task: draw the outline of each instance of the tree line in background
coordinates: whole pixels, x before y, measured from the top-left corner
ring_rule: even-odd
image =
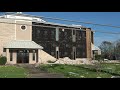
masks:
[[[101,50],[101,58],[112,60],[120,60],[120,39],[118,40],[113,42],[107,41],[103,41],[99,47]]]

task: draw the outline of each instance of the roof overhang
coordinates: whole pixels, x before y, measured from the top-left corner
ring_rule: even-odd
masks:
[[[42,49],[44,48],[33,41],[26,41],[28,40],[20,41],[15,41],[17,40],[9,42],[3,47],[6,48],[12,48],[13,49],[18,48],[31,49]]]

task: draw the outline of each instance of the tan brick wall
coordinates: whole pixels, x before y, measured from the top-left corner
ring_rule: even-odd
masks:
[[[0,55],[3,54],[3,44],[4,46],[7,42],[11,42],[10,41],[15,39],[15,24],[14,24],[0,23]],[[0,19],[0,22],[6,22],[11,23],[15,23],[15,21],[14,20],[6,19]]]
[[[23,24],[21,25],[16,25],[16,40],[32,40],[32,26],[28,26],[28,25],[32,25],[32,22],[26,21],[20,21],[16,20],[16,23],[21,24]],[[22,25],[25,25],[26,26],[26,30],[22,30],[21,27]]]
[[[9,61],[8,64],[16,64],[17,62],[16,58],[17,60],[17,53],[15,52],[13,52],[12,57],[12,61]],[[9,52],[9,54],[10,54],[10,53]]]
[[[41,63],[47,63],[47,61],[56,61],[56,58],[55,58],[49,54],[42,50],[40,52],[40,57]]]
[[[92,58],[92,57],[91,54],[92,56],[91,52],[92,54],[91,41],[91,30],[90,29],[86,29],[86,47],[87,53],[87,57],[90,61]]]
[[[33,61],[33,57],[32,59],[33,55],[33,53],[31,51],[29,54],[29,64],[35,64],[36,62],[36,60]]]

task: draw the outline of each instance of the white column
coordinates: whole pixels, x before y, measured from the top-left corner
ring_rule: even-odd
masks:
[[[16,64],[17,62],[17,54],[14,50],[12,57],[13,55],[13,64]]]
[[[33,64],[32,61],[32,53],[30,49],[29,56],[29,64]]]
[[[59,41],[59,28],[57,26],[56,31],[56,41]]]
[[[9,49],[6,49],[6,51],[7,63],[10,63],[10,56]]]

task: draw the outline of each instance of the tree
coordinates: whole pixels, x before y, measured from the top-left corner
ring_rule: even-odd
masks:
[[[114,46],[115,50],[115,56],[117,60],[120,60],[120,39],[115,42],[115,48]]]
[[[99,47],[101,49],[102,55],[103,58],[110,59],[110,60],[113,59],[114,51],[114,44],[111,42],[107,41],[103,41]]]

